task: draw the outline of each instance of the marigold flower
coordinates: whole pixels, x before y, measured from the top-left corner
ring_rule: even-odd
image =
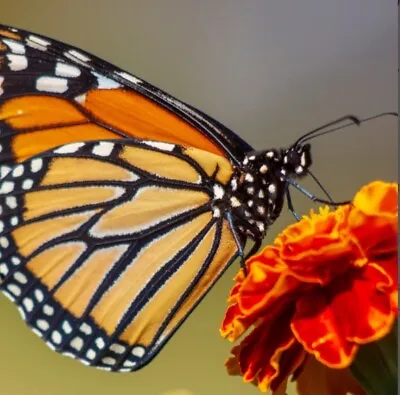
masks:
[[[350,366],[360,345],[375,341],[389,333],[397,317],[398,302],[397,265],[398,184],[376,181],[365,186],[358,192],[350,205],[341,206],[334,211],[325,207],[285,229],[270,246],[246,262],[248,273],[246,277],[241,271],[235,278],[235,284],[228,299],[229,305],[221,330],[222,335],[232,341],[236,340],[252,327],[251,333],[231,351],[233,355],[226,363],[229,374],[241,374],[245,382],[252,382],[263,391],[271,389],[280,393],[289,376],[293,375],[300,389],[308,385],[300,376],[306,375],[311,364],[327,371],[325,382],[332,386],[345,383],[344,392],[363,393],[346,368]],[[342,390],[337,387],[335,395],[342,395]]]

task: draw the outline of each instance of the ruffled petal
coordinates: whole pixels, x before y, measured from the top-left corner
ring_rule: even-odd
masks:
[[[257,315],[271,308],[276,315],[275,309],[278,303],[280,307],[278,310],[286,309],[286,302],[294,299],[296,294],[300,292],[304,292],[303,288],[308,286],[294,277],[286,270],[278,272],[271,270],[268,265],[268,261],[264,260],[264,257],[257,257],[258,261],[253,263],[252,268],[248,276],[241,286],[238,302],[241,311],[247,316],[252,316]]]
[[[374,182],[364,187],[358,192],[353,201],[354,209],[349,213],[348,224],[348,232],[370,260],[375,260],[384,255],[397,253],[398,245],[397,241],[398,233],[398,188],[397,184],[385,184],[381,182]]]
[[[237,374],[239,368],[245,382],[253,382],[261,391],[265,392],[271,388],[277,390],[289,374],[298,368],[304,357],[304,352],[295,339],[290,329],[289,324],[292,313],[288,310],[280,319],[269,322],[263,321],[242,341],[240,345],[235,347],[232,351],[233,356],[226,363],[229,374]],[[273,343],[270,339],[274,339]]]
[[[374,182],[361,189],[351,205],[342,206],[333,211],[325,207],[285,229],[272,244],[246,262],[248,275],[241,270],[237,276],[228,300],[229,306],[220,333],[230,340],[236,340],[252,327],[252,332],[232,351],[233,355],[226,363],[230,374],[240,374],[246,382],[251,382],[264,392],[270,389],[283,394],[289,375],[298,380],[304,372],[304,358],[314,358],[340,373],[351,364],[360,345],[380,339],[390,331],[398,312],[397,203],[398,185],[380,182]],[[326,395],[341,394],[349,391],[358,394],[358,388],[337,387],[335,381],[326,380]]]
[[[243,314],[239,308],[238,304],[234,304],[229,306],[225,314],[225,316],[220,329],[220,334],[224,337],[231,341],[237,340],[250,326],[254,324],[258,317],[248,317]]]
[[[361,255],[358,244],[353,241],[351,236],[346,230],[347,217],[351,209],[351,206],[344,206],[333,212],[327,207],[320,209],[318,215],[312,211],[309,217],[304,216],[302,220],[288,227],[275,239],[274,246],[279,249],[278,259],[287,265],[288,272],[298,279],[304,282],[315,283],[323,285],[327,284],[335,277],[342,274],[351,266],[351,262]]]
[[[304,296],[296,303],[296,312],[291,323],[292,329],[298,341],[319,360],[328,366],[334,368],[344,368],[350,365],[358,348],[359,344],[370,342],[379,339],[389,332],[395,319],[395,315],[391,307],[390,294],[382,292],[378,289],[378,284],[388,284],[390,280],[383,272],[373,265],[369,265],[361,270],[353,269],[352,273],[339,278],[328,287],[315,290]]]

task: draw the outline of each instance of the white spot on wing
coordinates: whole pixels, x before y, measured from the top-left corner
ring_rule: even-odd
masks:
[[[61,344],[62,340],[62,335],[57,331],[53,331],[51,337],[52,341],[56,344]]]
[[[42,169],[43,164],[43,160],[40,158],[36,158],[31,161],[31,170],[33,173],[37,172]]]
[[[114,74],[116,74],[130,82],[134,83],[135,84],[140,84],[142,81],[139,79],[126,72],[117,72]]]
[[[28,65],[28,61],[25,55],[9,54],[7,54],[7,58],[9,62],[8,67],[13,71],[19,71],[24,70],[26,69]]]
[[[36,324],[39,329],[43,331],[45,331],[49,329],[49,324],[46,320],[40,319],[38,320],[37,320]]]
[[[106,357],[102,359],[102,362],[107,365],[114,365],[116,362],[117,361],[113,358],[109,357]]]
[[[9,196],[7,197],[6,198],[6,202],[7,206],[11,209],[15,209],[17,206],[17,201],[15,196]]]
[[[83,94],[79,95],[75,97],[75,101],[81,104],[84,104],[86,100],[87,94]]]
[[[84,323],[82,325],[81,323],[80,329],[82,332],[88,335],[91,335],[92,331],[91,327],[88,324]]]
[[[116,81],[106,77],[103,75],[93,72],[91,73],[97,78],[98,86],[99,89],[116,89],[122,86]]]
[[[69,322],[68,321],[64,321],[62,325],[62,327],[63,331],[67,334],[70,334],[72,332],[72,328]]]
[[[8,46],[12,53],[13,52],[15,54],[21,54],[19,55],[25,54],[25,46],[22,44],[18,42],[16,42],[10,39],[3,39],[2,42]]]
[[[143,357],[145,353],[145,349],[143,347],[139,346],[134,346],[131,352],[132,354],[133,355],[139,358]]]
[[[5,275],[7,275],[9,271],[9,270],[6,264],[2,263],[1,265],[0,263],[0,274]]]
[[[47,45],[48,47],[51,43],[48,41],[44,39],[34,35],[30,35],[27,39],[28,44],[33,47],[38,49],[45,50],[47,49]]]
[[[60,62],[57,62],[55,69],[55,75],[61,77],[66,77],[75,78],[80,76],[81,72],[81,71],[78,67]]]
[[[23,305],[28,312],[31,312],[32,311],[34,306],[33,301],[29,298],[24,298],[22,302]]]
[[[93,154],[100,156],[106,157],[110,155],[111,154],[114,147],[114,144],[109,142],[101,142],[94,146],[93,150]]]
[[[21,261],[18,257],[14,256],[11,258],[11,262],[15,265],[17,266],[18,265],[22,262]]]
[[[73,60],[79,59],[80,61],[86,63],[90,61],[90,58],[80,52],[77,51],[72,49],[72,50],[67,51],[64,55],[69,58]]]
[[[99,337],[99,338],[96,339],[95,342],[97,346],[99,349],[103,349],[105,347],[105,343],[103,339]]]
[[[55,150],[54,151],[55,153],[62,154],[74,153],[78,151],[79,149],[80,148],[86,144],[82,142],[77,142],[79,143],[75,143],[67,144],[58,148]]]
[[[14,188],[14,183],[10,181],[6,181],[2,183],[0,189],[0,194],[6,194],[12,192]]]
[[[22,273],[20,272],[15,272],[14,275],[15,280],[22,284],[26,284],[28,281],[27,277]]]
[[[3,90],[2,85],[4,81],[4,77],[2,76],[0,76],[0,97],[4,92],[4,88]]]
[[[25,190],[31,189],[33,185],[33,180],[31,179],[27,179],[25,180],[24,180],[22,184],[22,188]]]
[[[216,218],[220,218],[221,216],[221,210],[217,207],[216,206],[213,210],[213,217]]]
[[[13,177],[19,177],[23,175],[24,171],[24,166],[20,164],[21,165],[18,165],[13,169],[12,174]]]
[[[136,362],[128,360],[126,360],[123,365],[123,366],[128,367],[134,367],[136,364]]]
[[[63,93],[67,91],[68,89],[68,80],[64,78],[55,77],[41,76],[43,77],[39,77],[36,81],[36,88],[39,92],[40,91],[55,93]]]
[[[12,169],[8,166],[1,166],[0,174],[0,178],[4,178],[6,174],[7,175],[10,171]]]
[[[71,342],[71,347],[78,351],[80,351],[82,348],[84,344],[84,343],[83,339],[79,337],[75,337]]]
[[[126,347],[119,344],[115,344],[117,343],[110,345],[110,350],[118,354],[122,354],[126,351]]]
[[[54,313],[54,308],[51,306],[46,304],[45,306],[44,304],[43,310],[44,314],[48,316],[52,316]]]
[[[153,141],[143,141],[143,143],[149,146],[165,151],[172,152],[175,147],[175,145],[168,143]]]
[[[216,183],[213,187],[214,197],[216,199],[222,199],[224,195],[224,190],[222,186],[217,184]]]
[[[13,295],[18,297],[21,293],[21,288],[15,284],[8,284],[7,287],[8,291],[12,293]]]
[[[34,293],[35,297],[39,303],[43,301],[44,300],[44,296],[43,292],[39,289],[36,289]]]

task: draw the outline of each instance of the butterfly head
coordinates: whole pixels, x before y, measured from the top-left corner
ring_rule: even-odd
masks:
[[[282,162],[281,165],[281,173],[288,177],[297,178],[301,178],[306,175],[308,168],[312,165],[311,150],[311,144],[305,144],[303,145],[296,145],[291,147],[287,149],[282,150],[280,157]]]
[[[245,159],[243,163],[246,167],[250,168],[252,172],[256,172],[262,177],[275,177],[279,178],[283,181],[286,177],[295,178],[301,178],[307,174],[307,171],[312,164],[311,152],[311,148],[310,144],[297,144],[285,149],[271,149],[259,152],[250,153]]]

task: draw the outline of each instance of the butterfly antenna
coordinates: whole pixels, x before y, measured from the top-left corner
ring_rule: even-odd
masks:
[[[364,119],[360,119],[352,115],[348,115],[326,124],[322,126],[307,133],[298,139],[294,145],[295,146],[302,144],[309,140],[323,135],[334,132],[338,130],[342,130],[346,128],[355,124],[359,126],[363,123],[379,118],[389,116],[394,116],[398,117],[398,112],[384,112]],[[351,121],[351,122],[326,130],[323,130],[337,124],[342,123],[347,120]]]
[[[322,184],[318,179],[311,171],[307,170],[307,172],[319,187],[327,197],[331,203],[331,204],[335,205],[335,203],[332,198],[328,192]]]
[[[297,182],[292,179],[288,177],[285,177],[285,179],[288,183],[289,184],[295,188],[307,197],[314,202],[319,203],[325,204],[331,206],[338,206],[345,205],[350,203],[350,201],[335,202],[331,200],[332,199],[328,200],[321,199],[312,194],[303,187],[297,183]]]
[[[338,128],[343,128],[347,125],[355,125],[353,124],[359,125],[361,124],[361,120],[357,117],[353,115],[346,115],[335,120],[327,123],[309,132],[308,132],[299,138],[292,146],[296,146],[308,140],[321,131],[332,126],[343,123],[345,121],[351,121],[351,122],[345,125],[339,126]],[[334,130],[338,129],[336,128]]]

